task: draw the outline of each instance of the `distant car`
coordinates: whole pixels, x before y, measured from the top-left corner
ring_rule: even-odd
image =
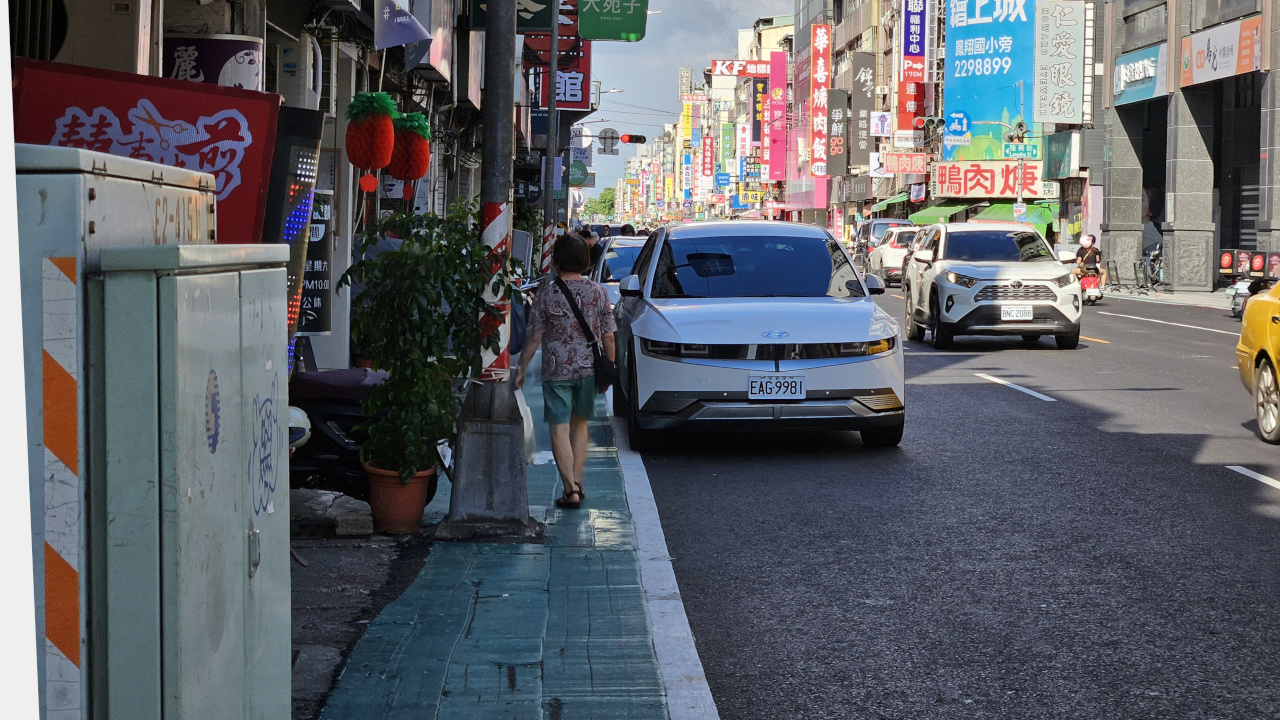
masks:
[[[867,271],[880,277],[887,283],[897,282],[901,283],[903,262],[910,244],[916,236],[920,228],[912,226],[892,227],[887,229],[881,240],[871,252],[868,258]]]
[[[910,220],[899,218],[876,218],[867,221],[860,225],[855,236],[855,247],[869,250],[879,244],[885,233],[890,227],[908,227],[914,225]]]
[[[906,307],[906,337],[913,341],[922,341],[928,331],[934,348],[949,348],[955,335],[1019,335],[1028,342],[1038,341],[1042,335],[1053,335],[1060,350],[1078,347],[1082,308],[1081,285],[1062,264],[1067,257],[1056,255],[1045,239],[1031,226],[1014,223],[946,223],[928,226],[918,234],[919,246],[913,253],[904,274],[903,285]]]
[[[622,235],[622,230],[623,224],[589,224],[590,229],[602,238],[613,236],[618,236]]]
[[[1253,396],[1254,411],[1262,438],[1268,443],[1280,444],[1280,383],[1277,378],[1277,364],[1280,360],[1280,332],[1276,329],[1280,323],[1280,284],[1250,297],[1244,309],[1240,339],[1236,348],[1238,369],[1243,383]]]
[[[614,414],[626,418],[632,448],[651,446],[659,432],[681,429],[723,430],[840,429],[860,431],[864,444],[879,447],[896,446],[902,439],[904,416],[904,368],[899,325],[871,299],[885,289],[877,276],[861,277],[847,251],[824,229],[808,225],[767,221],[717,221],[663,228],[648,239],[620,286],[621,300],[616,307],[619,380],[614,389]]]
[[[619,284],[622,278],[630,274],[632,266],[647,238],[630,236],[632,237],[613,237],[603,240],[604,246],[601,263],[592,270],[591,278],[603,285],[612,305],[616,306],[620,299]]]

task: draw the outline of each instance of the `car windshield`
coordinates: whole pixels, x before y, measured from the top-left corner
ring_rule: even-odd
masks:
[[[638,246],[619,246],[615,245],[610,247],[604,258],[604,263],[601,274],[602,282],[617,282],[631,273],[631,269],[637,256],[642,248]]]
[[[917,234],[916,231],[903,231],[893,234],[891,237],[891,247],[898,248],[908,247]]]
[[[1051,249],[1043,238],[1033,231],[983,230],[966,230],[948,232],[945,249],[946,259],[976,262],[1026,262],[1055,260]]]
[[[764,236],[675,237],[663,244],[655,271],[652,298],[821,297],[865,297],[867,293],[846,255],[835,241],[826,237]]]

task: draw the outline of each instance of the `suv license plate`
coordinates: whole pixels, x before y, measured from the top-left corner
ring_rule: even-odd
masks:
[[[748,398],[753,400],[765,399],[803,400],[806,396],[804,375],[766,376],[754,375],[749,377]]]
[[[1001,321],[1029,321],[1033,320],[1033,308],[1030,306],[1003,306],[1001,309]]]

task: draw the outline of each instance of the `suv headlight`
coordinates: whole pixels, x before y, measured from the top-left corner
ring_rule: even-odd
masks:
[[[978,279],[958,274],[954,272],[946,272],[946,279],[949,283],[966,288],[972,288],[978,281]]]
[[[1071,284],[1075,281],[1073,276],[1069,273],[1067,274],[1055,279],[1055,281],[1060,288],[1065,287]]]

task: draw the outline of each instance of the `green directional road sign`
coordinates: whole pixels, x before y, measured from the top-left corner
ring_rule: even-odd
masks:
[[[579,0],[578,7],[579,36],[585,40],[594,40],[637,42],[645,38],[648,6],[648,0]]]
[[[1005,159],[1037,160],[1039,156],[1039,145],[1032,143],[1003,143],[1003,154]]]
[[[588,168],[584,163],[578,162],[574,162],[570,164],[569,173],[569,184],[572,186],[582,186],[587,182],[589,174]]]
[[[517,0],[517,33],[547,33],[551,31],[555,0]],[[474,30],[481,31],[486,28],[487,18],[487,0],[471,0],[470,28]]]

